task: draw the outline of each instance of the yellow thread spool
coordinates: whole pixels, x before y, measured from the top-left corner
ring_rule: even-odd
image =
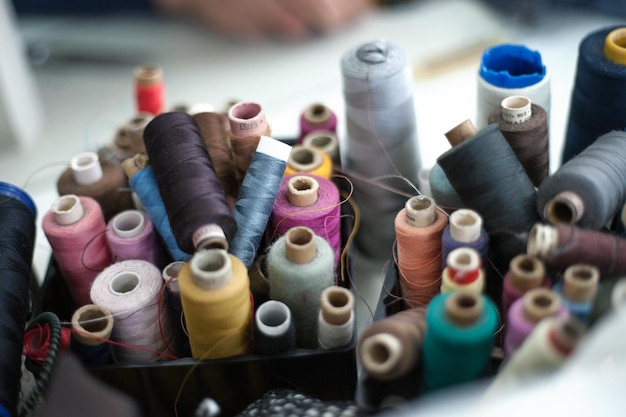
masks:
[[[622,65],[626,65],[626,27],[625,27],[615,29],[609,33],[605,39],[604,52],[605,57],[617,64]]]
[[[320,149],[315,147],[308,147],[300,145],[293,145],[284,174],[285,176],[293,174],[306,173],[320,176],[326,179],[330,179],[332,175],[333,164],[329,155]]]
[[[192,355],[196,359],[216,359],[249,353],[251,329],[251,304],[249,288],[250,283],[246,267],[236,256],[229,254],[223,249],[207,249],[196,252],[189,262],[185,263],[178,276],[178,280]]]

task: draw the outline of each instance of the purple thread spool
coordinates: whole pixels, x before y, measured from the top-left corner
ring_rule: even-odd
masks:
[[[506,318],[511,305],[529,291],[536,288],[549,286],[546,277],[546,273],[545,266],[542,261],[535,257],[524,254],[520,254],[511,260],[509,269],[504,278],[503,284],[502,313]]]

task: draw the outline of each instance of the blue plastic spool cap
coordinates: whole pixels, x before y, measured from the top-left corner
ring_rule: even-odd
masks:
[[[34,202],[28,193],[22,189],[12,184],[0,181],[0,195],[2,195],[18,200],[28,208],[35,217],[37,214],[37,210],[36,206]],[[0,417],[2,417],[1,413]]]
[[[543,65],[541,56],[539,52],[531,50],[522,45],[510,44],[502,44],[486,49],[482,54],[479,74],[486,82],[497,87],[514,89],[517,88],[524,88],[539,83],[546,75],[546,67]]]

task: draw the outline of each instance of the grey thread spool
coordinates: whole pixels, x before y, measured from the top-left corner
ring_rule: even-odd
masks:
[[[467,207],[476,211],[484,218],[484,225],[490,237],[490,258],[501,275],[505,273],[512,258],[526,251],[525,241],[516,235],[522,233],[527,233],[539,219],[536,210],[536,191],[519,161],[494,123],[481,130],[474,136],[464,141],[442,154],[437,160],[456,191]]]
[[[347,144],[348,150],[345,160],[347,171],[389,184],[391,177],[403,176],[406,180],[394,179],[392,185],[407,187],[406,181],[413,185],[417,184],[421,162],[417,142],[417,132],[411,71],[403,51],[383,40],[378,40],[361,45],[346,52],[341,59],[341,66],[346,113]],[[390,255],[394,237],[394,217],[403,208],[406,198],[360,180],[353,178],[355,199],[361,210],[362,215],[361,225],[355,240],[357,247],[368,256],[382,259]]]
[[[561,166],[553,175],[545,179],[538,189],[537,206],[540,214],[544,220],[554,224],[560,223],[576,225],[583,228],[592,229],[599,229],[621,210],[626,199],[626,132],[612,131],[601,136],[584,150]]]

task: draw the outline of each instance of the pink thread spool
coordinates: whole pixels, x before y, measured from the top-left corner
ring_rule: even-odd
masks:
[[[319,131],[336,132],[337,121],[337,117],[331,109],[325,105],[320,103],[313,103],[302,112],[300,118],[300,134],[298,139],[298,143],[302,143],[304,137],[313,131]]]
[[[97,201],[89,197],[72,195],[65,195],[57,199],[43,218],[42,227],[52,249],[60,270],[66,282],[71,295],[77,307],[91,303],[89,292],[92,283],[100,271],[111,264],[113,260],[106,238],[106,225],[101,208]]]
[[[518,349],[540,321],[547,317],[559,316],[560,317],[566,317],[570,314],[560,301],[558,294],[551,290],[546,288],[536,288],[526,293],[512,304],[509,310],[507,318],[507,328],[504,340],[504,353],[505,357],[509,357]]]
[[[521,254],[511,259],[509,270],[504,277],[503,286],[502,309],[503,316],[506,317],[512,303],[523,296],[527,292],[533,289],[543,286],[547,286],[546,271],[543,262],[537,258],[526,254]]]

